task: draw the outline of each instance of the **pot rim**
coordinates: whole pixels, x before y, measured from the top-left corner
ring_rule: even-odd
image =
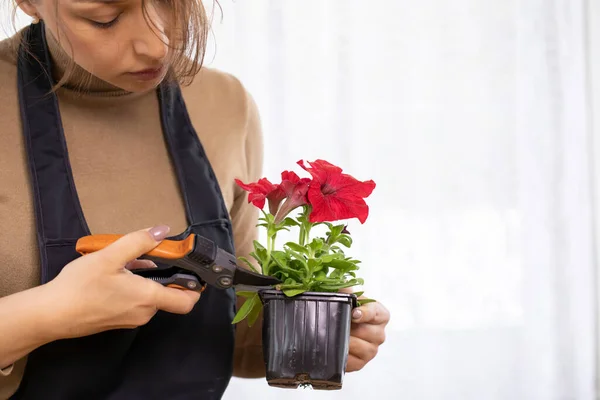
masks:
[[[268,300],[283,299],[293,301],[319,300],[320,299],[324,301],[351,302],[353,307],[357,307],[357,297],[354,293],[325,292],[307,291],[295,296],[291,297],[285,295],[282,290],[274,289],[264,289],[258,291],[260,298],[265,302],[265,295],[270,298],[266,299]]]

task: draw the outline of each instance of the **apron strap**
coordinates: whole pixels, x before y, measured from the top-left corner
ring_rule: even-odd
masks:
[[[72,174],[60,115],[55,111],[59,109],[57,96],[52,91],[52,80],[47,76],[51,73],[50,58],[44,42],[45,34],[43,21],[25,30],[25,38],[28,48],[23,49],[18,60],[18,88],[22,125],[27,152],[30,175],[32,182],[37,228],[37,238],[43,265],[41,277],[43,283],[53,279],[48,273],[45,246],[61,241],[76,239],[89,233],[89,229],[83,215]]]
[[[227,221],[229,217],[217,179],[203,147],[193,127],[183,99],[181,91],[178,85],[164,83],[159,86],[158,93],[164,134],[171,156],[176,168],[177,176],[184,197],[189,226],[210,221]]]

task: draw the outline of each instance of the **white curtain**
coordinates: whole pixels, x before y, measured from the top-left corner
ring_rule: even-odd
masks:
[[[361,372],[347,375],[341,392],[292,391],[268,387],[263,380],[233,380],[225,399],[289,399],[528,400],[586,400],[595,398],[595,284],[589,112],[586,67],[586,5],[583,0],[419,0],[222,0],[223,13],[215,11],[212,44],[206,63],[233,73],[242,80],[255,97],[260,108],[266,139],[266,176],[273,179],[300,159],[324,158],[338,164],[360,179],[374,179],[378,185],[370,199],[371,213],[366,225],[352,224],[353,254],[364,261],[365,291],[392,310],[387,340],[376,359]]]
[[[360,179],[374,179],[378,185],[369,201],[372,215],[364,226],[353,222],[349,228],[355,240],[353,255],[363,261],[366,294],[383,302],[393,313],[386,340],[377,358],[362,371],[346,375],[342,391],[287,390],[268,387],[264,380],[233,379],[225,400],[311,399],[486,400],[590,400],[595,398],[596,324],[592,163],[588,76],[589,46],[585,24],[590,5],[583,0],[369,0],[221,0],[223,15],[215,9],[212,38],[206,64],[233,73],[243,81],[259,104],[266,140],[265,175],[273,179],[300,159],[323,158],[336,163]]]

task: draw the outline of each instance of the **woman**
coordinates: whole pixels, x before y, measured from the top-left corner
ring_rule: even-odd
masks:
[[[130,269],[150,266],[137,258],[157,246],[165,237],[178,238],[187,231],[209,236],[223,248],[242,256],[250,253],[256,233],[257,212],[234,183],[235,177],[249,182],[260,178],[262,163],[262,136],[256,105],[239,81],[230,75],[201,66],[208,26],[201,1],[145,0],[31,0],[17,4],[34,22],[0,45],[0,90],[4,103],[0,113],[0,220],[4,225],[0,239],[0,398],[29,399],[135,399],[139,398],[220,399],[232,376],[263,377],[260,324],[232,326],[236,303],[234,292],[208,289],[201,295],[166,287],[131,273]],[[359,308],[352,333],[348,372],[360,369],[375,356],[390,315],[378,302]],[[98,252],[79,258],[73,247],[77,239],[93,232],[126,234],[121,240]]]

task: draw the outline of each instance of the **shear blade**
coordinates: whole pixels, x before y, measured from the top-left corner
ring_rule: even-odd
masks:
[[[276,278],[256,273],[246,269],[238,267],[234,275],[233,283],[234,285],[253,286],[261,287],[262,286],[270,286],[282,283],[281,281]]]

